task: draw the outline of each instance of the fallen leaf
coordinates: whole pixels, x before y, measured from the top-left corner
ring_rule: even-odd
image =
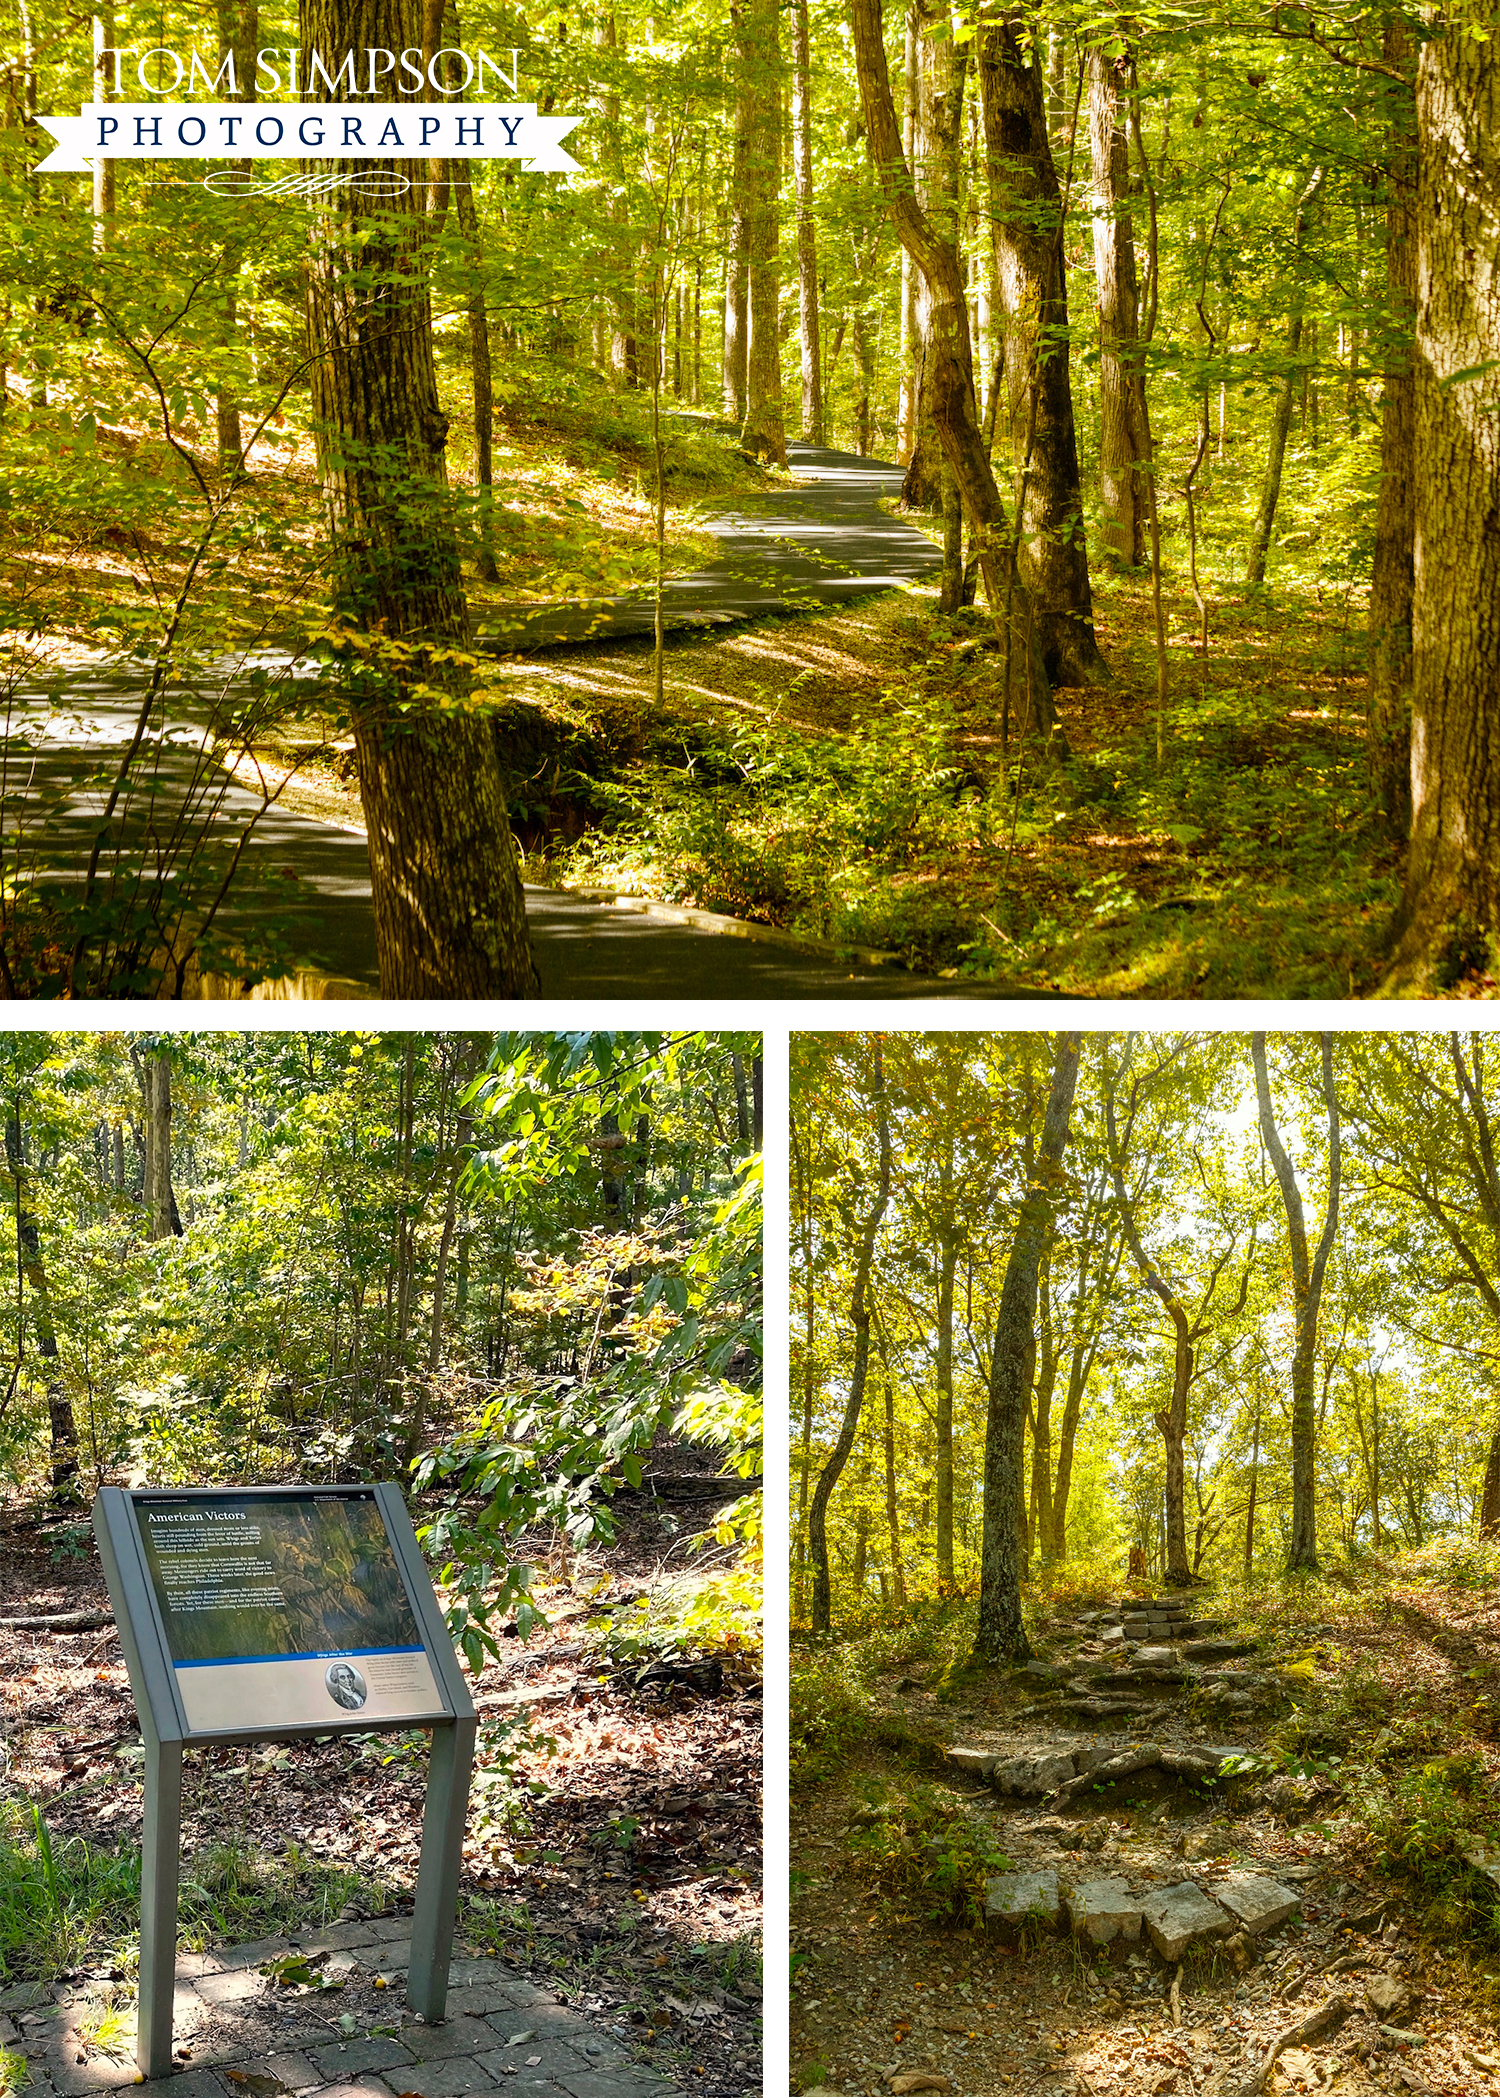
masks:
[[[894,2098],[911,2098],[911,2094],[929,2093],[934,2094],[953,2093],[954,2087],[948,2077],[938,2072],[923,2070],[913,2070],[899,2073],[890,2079],[889,2088]]]

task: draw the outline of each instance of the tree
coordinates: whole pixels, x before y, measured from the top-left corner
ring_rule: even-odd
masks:
[[[868,1293],[876,1240],[890,1196],[891,1152],[882,1047],[877,1037],[872,1049],[871,1102],[874,1114],[877,1149],[876,1179],[868,1205],[855,1230],[853,1279],[848,1312],[854,1340],[847,1399],[837,1438],[814,1488],[808,1518],[809,1547],[813,1570],[813,1630],[828,1630],[831,1624],[832,1595],[826,1534],[828,1503],[853,1446],[860,1417],[868,1372],[871,1312]],[[851,1197],[858,1194],[860,1174],[856,1168],[849,1173]]]
[[[1323,1098],[1327,1114],[1328,1192],[1323,1226],[1315,1254],[1309,1259],[1305,1214],[1296,1175],[1276,1127],[1266,1059],[1266,1034],[1262,1030],[1250,1036],[1261,1136],[1277,1176],[1286,1215],[1293,1288],[1295,1335],[1291,1387],[1292,1469],[1293,1506],[1287,1572],[1317,1572],[1315,1475],[1316,1429],[1314,1374],[1320,1304],[1327,1265],[1337,1232],[1342,1168],[1341,1121],[1333,1074],[1332,1035],[1319,1036]]]
[[[801,367],[801,415],[803,440],[820,447],[825,442],[812,151],[812,92],[808,0],[793,0],[793,123]]]
[[[851,16],[860,89],[871,153],[892,222],[919,275],[924,352],[923,379],[933,419],[972,527],[986,592],[1024,697],[1017,710],[1023,735],[1043,732],[1049,741],[1057,739],[1057,719],[1041,651],[1040,621],[1005,541],[1006,518],[977,419],[966,293],[956,251],[917,204],[896,121],[883,39],[879,0],[853,0]]]
[[[983,1540],[975,1658],[991,1664],[1026,1660],[1031,1653],[1020,1614],[1020,1579],[1024,1556],[1021,1540],[1026,1369],[1031,1347],[1039,1268],[1056,1198],[1078,1070],[1082,1036],[1065,1031],[1056,1037],[1052,1074],[1034,1175],[1029,1179],[1006,1266],[990,1374],[984,1465]]]
[[[1095,683],[1108,676],[1095,639],[1068,355],[1068,316],[1063,251],[1066,207],[1052,162],[1040,66],[1022,53],[1020,15],[1013,12],[981,23],[977,41],[992,231],[1005,316],[1004,353],[1013,446],[1020,489],[1018,536],[1022,571],[1033,602],[1047,675],[1055,686]]]
[[[1129,89],[1131,62],[1128,40],[1112,38],[1091,42],[1087,52],[1089,133],[1094,202],[1093,237],[1100,344],[1100,475],[1106,557],[1126,566],[1138,566],[1143,559],[1144,510],[1136,392],[1139,386],[1138,293],[1126,132],[1120,106]]]
[[[1415,382],[1411,338],[1417,291],[1415,225],[1416,151],[1411,36],[1399,7],[1387,9],[1382,39],[1382,59],[1396,77],[1388,87],[1385,252],[1392,335],[1386,353],[1382,387],[1380,485],[1370,583],[1368,740],[1371,780],[1393,839],[1405,841],[1410,820],[1412,614],[1414,591]]]
[[[1246,583],[1254,588],[1264,584],[1267,554],[1280,495],[1287,440],[1299,375],[1298,360],[1302,345],[1304,322],[1304,294],[1298,274],[1312,217],[1325,183],[1325,169],[1315,166],[1298,196],[1294,211],[1291,261],[1293,273],[1292,310],[1287,326],[1284,371],[1273,415],[1265,474],[1247,562]]]
[[[1468,258],[1492,251],[1500,234],[1500,64],[1488,39],[1469,35],[1462,20],[1439,20],[1422,46],[1417,69],[1416,285],[1418,294],[1415,438],[1411,832],[1389,987],[1416,991],[1465,971],[1500,926],[1500,745],[1493,696],[1500,682],[1500,631],[1487,613],[1500,593],[1500,545],[1486,523],[1496,509],[1500,454],[1500,296]]]
[[[747,450],[780,466],[786,463],[780,368],[779,190],[780,186],[782,76],[779,11],[773,0],[742,0],[736,15],[740,38],[739,63],[745,101],[745,155],[740,177],[744,187],[748,297],[748,332],[745,405],[741,441]]]
[[[1245,1307],[1254,1249],[1253,1234],[1237,1297],[1227,1310],[1214,1304],[1223,1276],[1239,1245],[1238,1228],[1223,1215],[1223,1204],[1214,1201],[1212,1221],[1222,1242],[1204,1261],[1207,1272],[1194,1304],[1182,1284],[1168,1276],[1164,1259],[1147,1252],[1140,1225],[1141,1198],[1159,1160],[1152,1154],[1143,1159],[1128,1186],[1126,1172],[1133,1144],[1161,1080],[1185,1059],[1186,1042],[1168,1045],[1153,1069],[1135,1071],[1136,1037],[1128,1036],[1118,1070],[1105,1072],[1105,1112],[1111,1175],[1121,1228],[1144,1286],[1160,1302],[1171,1323],[1173,1339],[1171,1394],[1167,1406],[1154,1411],[1154,1424],[1162,1439],[1165,1462],[1165,1578],[1171,1584],[1188,1586],[1196,1576],[1187,1554],[1184,1457],[1190,1388],[1201,1367],[1198,1350],[1211,1325],[1235,1320]]]
[[[448,422],[439,405],[423,254],[423,191],[375,200],[360,186],[336,188],[321,210],[308,280],[314,406],[336,563],[335,595],[368,837],[382,990],[385,996],[529,996],[535,984],[522,895],[493,730],[464,700],[464,675],[455,662],[467,643],[469,621],[443,464]],[[348,50],[425,49],[419,0],[299,0],[303,53],[340,54]]]

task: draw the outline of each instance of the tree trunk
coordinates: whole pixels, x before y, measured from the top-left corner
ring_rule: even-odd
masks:
[[[1024,1426],[1026,1407],[1026,1359],[1032,1339],[1040,1260],[1051,1228],[1053,1188],[1059,1178],[1079,1064],[1082,1035],[1075,1031],[1057,1035],[1052,1078],[1036,1170],[1022,1203],[1002,1289],[989,1382],[984,1481],[981,1577],[975,1656],[984,1662],[1025,1661],[1030,1653],[1021,1617],[1020,1586],[1023,1557],[1019,1515],[1023,1491]]]
[[[96,248],[101,251],[109,246],[114,236],[116,209],[116,164],[113,159],[101,157],[93,159],[93,187],[94,239]],[[113,62],[105,54],[117,47],[116,12],[112,0],[106,0],[93,17],[94,49],[94,99],[99,102],[113,101]]]
[[[814,1490],[809,1515],[809,1543],[813,1569],[813,1631],[828,1631],[831,1627],[831,1587],[826,1538],[826,1512],[831,1495],[850,1453],[859,1421],[868,1369],[870,1326],[869,1281],[878,1231],[890,1196],[891,1149],[884,1079],[883,1051],[878,1037],[873,1047],[876,1126],[879,1165],[876,1192],[860,1230],[850,1305],[850,1320],[854,1335],[854,1351],[846,1406],[839,1436]]]
[[[953,1546],[953,1332],[954,1282],[958,1249],[958,1231],[951,1227],[941,1240],[936,1336],[935,1387],[935,1441],[936,1567],[939,1594],[950,1594],[955,1586]]]
[[[749,240],[745,173],[748,155],[748,96],[742,73],[737,91],[726,262],[723,344],[723,395],[725,416],[741,427],[745,421],[747,394]]]
[[[1382,45],[1384,63],[1404,77],[1385,85],[1392,111],[1388,126],[1386,236],[1386,261],[1390,322],[1402,338],[1386,352],[1382,391],[1381,478],[1371,579],[1367,751],[1370,776],[1392,840],[1405,839],[1410,825],[1412,632],[1414,581],[1415,377],[1412,341],[1416,303],[1416,158],[1415,115],[1411,90],[1405,83],[1414,68],[1412,39],[1405,18],[1394,8],[1386,16]]]
[[[313,399],[336,570],[336,616],[346,629],[347,686],[368,837],[382,993],[388,997],[525,997],[535,986],[522,892],[491,725],[463,706],[463,680],[442,659],[468,640],[468,619],[445,470],[446,419],[439,405],[429,302],[422,257],[422,190],[376,200],[351,187],[321,199],[308,275],[309,333],[314,350]],[[301,45],[335,66],[345,50],[422,48],[421,10],[413,0],[300,0]],[[417,696],[422,685],[454,688],[458,706],[442,708]],[[372,162],[366,172],[400,173],[399,164]]]
[[[1500,1534],[1500,1427],[1496,1428],[1492,1438],[1484,1481],[1479,1523],[1479,1535],[1488,1537]]]
[[[748,265],[748,337],[744,420],[740,444],[755,456],[784,467],[786,459],[781,390],[779,311],[779,205],[781,141],[781,62],[778,0],[743,0],[734,17],[740,38],[739,63],[746,99],[745,209]]]
[[[1250,1035],[1262,1140],[1278,1178],[1287,1219],[1296,1325],[1291,1381],[1292,1513],[1286,1571],[1317,1572],[1315,1477],[1316,1438],[1315,1367],[1319,1310],[1326,1266],[1336,1236],[1341,1180],[1341,1126],[1332,1068],[1332,1035],[1320,1033],[1323,1093],[1328,1121],[1329,1159],[1329,1193],[1324,1225],[1315,1255],[1310,1261],[1303,1204],[1293,1167],[1278,1134],[1269,1087],[1264,1030]]]
[[[174,1228],[180,1233],[172,1185],[172,1156],[171,1133],[172,1109],[170,1056],[160,1048],[147,1054],[143,1069],[146,1163],[147,1239],[154,1242],[174,1236]]]
[[[851,0],[851,17],[859,81],[871,156],[896,230],[919,272],[925,315],[922,334],[927,347],[924,374],[934,422],[955,476],[974,535],[987,596],[1021,697],[1015,709],[1023,735],[1038,734],[1065,750],[1042,658],[1036,613],[1024,580],[1012,573],[1005,514],[977,418],[966,295],[955,247],[942,239],[916,201],[895,118],[882,32],[880,0]]]
[[[1119,109],[1129,81],[1129,47],[1116,54],[1095,43],[1088,52],[1089,122],[1094,201],[1093,237],[1100,339],[1100,463],[1105,556],[1121,566],[1139,566],[1144,558],[1145,511],[1135,394],[1140,382],[1139,299],[1130,199],[1127,138]]]
[[[1424,989],[1432,971],[1440,988],[1478,964],[1493,968],[1500,943],[1500,678],[1500,408],[1500,278],[1475,261],[1500,247],[1500,58],[1494,42],[1467,35],[1461,23],[1435,24],[1418,62],[1417,301],[1411,842],[1391,989]]]
[[[1266,471],[1247,563],[1246,586],[1255,588],[1263,584],[1270,539],[1278,504],[1295,391],[1299,382],[1297,360],[1301,346],[1303,325],[1302,305],[1304,296],[1299,273],[1305,237],[1324,182],[1324,169],[1316,167],[1299,197],[1296,208],[1293,233],[1294,307],[1289,321],[1285,350],[1287,368],[1273,414]]]
[[[492,584],[500,579],[494,551],[493,508],[493,383],[487,299],[477,275],[483,256],[478,215],[471,184],[461,179],[454,184],[458,223],[470,240],[469,267],[475,274],[467,298],[475,444],[478,542],[477,570],[481,580]]]
[[[1253,1430],[1253,1439],[1250,1480],[1247,1501],[1244,1549],[1244,1578],[1247,1589],[1252,1581],[1255,1519],[1258,1484],[1258,1469],[1261,1410],[1258,1399]]]
[[[896,1605],[904,1613],[908,1606],[908,1601],[901,1544],[896,1482],[894,1418],[894,1394],[888,1364],[884,1364],[884,1453],[886,1514],[890,1563]]]
[[[259,39],[258,0],[216,0],[220,66],[233,57],[235,92],[224,94],[223,99],[248,103],[256,100],[256,56]],[[218,464],[221,475],[236,475],[243,469],[243,442],[240,407],[232,386],[222,385],[216,395]],[[225,247],[221,277],[222,316],[227,341],[234,342],[237,326],[237,295],[241,250],[237,243]]]
[[[800,1255],[804,1314],[801,1451],[798,1496],[797,1544],[793,1614],[798,1623],[803,1619],[805,1604],[805,1580],[813,1421],[817,1386],[817,1324],[812,1214],[812,1183],[795,1118],[788,1118],[791,1161],[795,1178],[795,1194],[802,1225]]]
[[[1005,321],[1005,373],[1016,467],[1025,491],[1020,533],[1020,567],[1036,608],[1044,662],[1052,685],[1075,686],[1099,682],[1108,676],[1094,631],[1066,332],[1068,323],[1062,232],[1063,203],[1048,142],[1041,72],[1023,61],[1018,35],[1019,15],[982,26],[978,42],[991,220]]]
[[[794,0],[794,89],[793,120],[802,394],[801,413],[803,438],[817,447],[825,444],[813,182],[811,81],[808,0]]]
[[[71,1401],[63,1380],[38,1223],[28,1197],[19,1105],[5,1120],[5,1155],[13,1187],[12,1200],[17,1236],[17,1268],[34,1301],[33,1320],[38,1352],[44,1363],[50,1437],[50,1497],[59,1503],[79,1500],[76,1425]],[[17,1349],[19,1358],[24,1341],[18,1328]]]

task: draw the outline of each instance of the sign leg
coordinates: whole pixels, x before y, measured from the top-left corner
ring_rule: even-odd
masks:
[[[142,1861],[137,2060],[145,2079],[167,2076],[171,2071],[180,1836],[182,1749],[180,1742],[148,1744],[146,1757]]]
[[[407,1994],[408,2006],[430,2024],[441,2020],[445,2006],[477,1722],[472,1716],[433,1728],[414,1916]]]

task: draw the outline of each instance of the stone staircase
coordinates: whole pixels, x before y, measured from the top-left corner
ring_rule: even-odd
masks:
[[[1059,1718],[1114,1730],[1112,1742],[1052,1731],[1018,1749],[956,1746],[947,1751],[949,1767],[1011,1802],[1044,1802],[1048,1809],[1103,1802],[1103,1789],[1136,1777],[1158,1785],[1162,1777],[1204,1789],[1267,1773],[1265,1758],[1234,1743],[1130,1739],[1118,1731],[1121,1720],[1162,1716],[1187,1694],[1226,1713],[1250,1710],[1268,1682],[1260,1672],[1222,1666],[1255,1654],[1255,1641],[1234,1638],[1225,1620],[1201,1616],[1181,1597],[1127,1595],[1108,1608],[1081,1614],[1067,1628],[1086,1635],[1076,1656],[1064,1665],[1035,1659],[1018,1673],[1041,1692],[1019,1719]],[[1298,1909],[1298,1894],[1260,1872],[1232,1871],[1186,1847],[1175,1884],[1163,1884],[1160,1869],[1127,1874],[1101,1860],[1092,1867],[1067,1863],[1008,1872],[986,1881],[985,1925],[1002,1938],[1014,1940],[1026,1930],[1067,1931],[1087,1946],[1137,1948],[1148,1942],[1165,1961],[1177,1963],[1191,1947],[1222,1940],[1237,1966],[1252,1958],[1251,1941],[1290,1919]],[[1030,1834],[1079,1837],[1065,1823],[1031,1822]]]

